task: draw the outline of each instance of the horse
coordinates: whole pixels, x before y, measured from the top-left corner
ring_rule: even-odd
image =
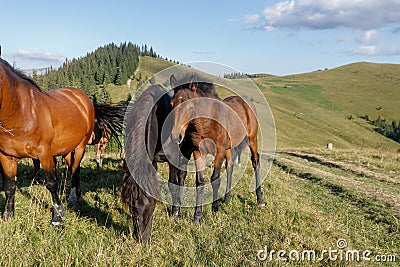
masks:
[[[107,128],[105,128],[102,133],[99,142],[94,144],[95,149],[96,153],[96,165],[97,169],[98,169],[102,168],[102,164],[104,152],[108,142],[110,141],[111,137],[111,136],[109,133]]]
[[[90,141],[95,125],[107,125],[111,130],[112,136],[118,137],[117,129],[122,129],[124,112],[109,105],[94,106],[89,97],[82,91],[76,88],[68,87],[44,91],[31,79],[20,71],[15,69],[6,61],[0,58],[0,162],[2,166],[3,185],[6,197],[3,219],[8,220],[14,217],[14,205],[16,186],[16,178],[18,161],[23,158],[32,158],[41,164],[45,174],[46,187],[50,192],[53,204],[51,226],[58,226],[62,221],[62,217],[66,214],[58,194],[58,184],[55,172],[55,156],[62,156],[66,161],[72,176],[72,184],[69,200],[73,201],[80,197],[81,193],[80,184],[80,163],[83,157],[86,146]]]
[[[211,182],[213,190],[213,197],[212,210],[214,214],[218,209],[218,191],[220,184],[220,172],[224,159],[226,159],[227,183],[224,202],[228,203],[230,199],[231,183],[231,179],[233,168],[233,160],[237,151],[236,147],[240,147],[240,143],[247,142],[250,149],[252,164],[255,174],[257,202],[261,206],[266,206],[263,198],[259,175],[259,159],[257,139],[258,127],[258,123],[255,111],[255,107],[249,102],[238,96],[231,96],[221,100],[215,91],[214,84],[204,79],[193,74],[190,79],[184,77],[184,82],[178,82],[173,75],[170,78],[171,87],[174,88],[174,95],[171,104],[174,110],[174,124],[171,137],[178,145],[189,133],[194,147],[193,154],[196,167],[196,185],[197,193],[194,220],[196,222],[200,221],[202,214],[202,201],[204,190],[204,178],[205,160],[206,154],[212,154],[215,156],[214,163],[214,169],[211,178]],[[188,134],[188,129],[192,129]]]
[[[160,197],[159,186],[156,176],[157,166],[157,162],[168,162],[169,168],[169,181],[168,185],[173,197],[173,201],[172,214],[176,213],[180,206],[175,197],[180,193],[175,193],[177,189],[178,180],[183,182],[184,178],[176,178],[186,175],[186,171],[181,171],[168,160],[175,155],[179,148],[185,157],[189,157],[192,151],[192,147],[190,143],[181,145],[181,147],[169,148],[168,144],[172,143],[161,135],[164,130],[168,133],[166,137],[170,138],[170,133],[172,129],[172,123],[168,124],[166,121],[172,110],[171,101],[171,97],[161,85],[150,85],[140,96],[133,105],[129,107],[125,118],[126,126],[125,135],[125,159],[123,181],[121,192],[121,196],[124,203],[128,206],[131,213],[133,222],[135,235],[141,243],[150,244],[151,236],[153,215],[156,203]]]
[[[96,167],[98,171],[102,167],[102,163],[103,157],[107,143],[111,140],[111,136],[110,129],[106,126],[101,127],[99,124],[95,124],[94,130],[93,130],[91,138],[87,145],[94,145],[95,150],[96,154]],[[123,119],[122,118],[122,111],[127,108],[122,106],[118,107],[114,106],[109,106],[110,110],[111,109],[117,110],[120,114],[120,115],[113,116],[121,120],[116,124],[119,125],[118,133],[123,133],[121,128]],[[36,178],[40,168],[40,161],[36,159],[33,159],[34,171],[34,177]],[[122,145],[119,141],[117,144],[121,151]],[[94,104],[95,107],[99,105]]]

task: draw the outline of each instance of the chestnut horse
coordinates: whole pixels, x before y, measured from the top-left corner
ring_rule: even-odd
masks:
[[[103,157],[107,143],[111,140],[111,136],[107,127],[104,127],[102,130],[100,129],[96,131],[96,128],[93,133],[94,137],[92,143],[89,143],[89,145],[94,145],[96,154],[96,165],[97,169],[103,168],[102,167],[102,163]]]
[[[233,168],[233,159],[235,158],[236,148],[242,144],[246,138],[251,152],[251,159],[255,174],[257,201],[259,205],[264,206],[259,175],[259,159],[257,139],[258,127],[258,123],[255,111],[255,107],[250,103],[238,96],[227,97],[222,102],[215,92],[214,85],[210,82],[206,82],[198,77],[192,76],[189,81],[179,82],[172,75],[169,82],[174,89],[174,96],[171,103],[174,109],[174,125],[171,137],[176,142],[181,143],[186,134],[188,129],[192,129],[189,134],[195,148],[193,152],[196,168],[196,186],[197,190],[196,207],[194,218],[195,222],[199,221],[202,216],[202,201],[204,190],[204,178],[205,160],[206,154],[212,154],[215,156],[214,163],[214,168],[211,180],[213,191],[213,201],[212,208],[213,212],[218,211],[218,191],[220,184],[220,172],[224,159],[226,159],[227,183],[225,198],[226,203],[230,200],[231,180]]]
[[[65,210],[59,198],[58,191],[58,184],[55,173],[55,156],[61,156],[66,160],[72,175],[72,185],[70,200],[76,200],[80,195],[80,163],[84,154],[86,146],[92,135],[96,118],[97,123],[117,122],[122,120],[109,117],[115,113],[110,112],[106,106],[95,107],[89,97],[81,90],[70,87],[44,91],[32,80],[22,73],[10,66],[8,62],[0,58],[0,162],[2,166],[3,183],[6,197],[3,219],[7,220],[14,216],[14,203],[16,187],[16,178],[18,161],[22,158],[30,158],[39,160],[45,173],[46,187],[51,193],[53,208],[51,225],[55,226],[60,224],[65,214]],[[119,117],[123,117],[124,111]]]

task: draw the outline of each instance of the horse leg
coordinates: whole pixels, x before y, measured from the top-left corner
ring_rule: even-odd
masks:
[[[195,223],[199,223],[202,217],[202,203],[204,191],[204,172],[206,163],[205,156],[206,155],[202,155],[200,151],[196,150],[192,152],[194,157],[196,168],[196,204],[194,216],[194,221]]]
[[[178,170],[173,164],[169,163],[168,162],[169,168],[169,181],[168,185],[172,198],[172,206],[171,215],[175,217],[179,216],[180,206],[178,198],[179,200],[179,186],[177,178],[178,176]]]
[[[95,144],[94,147],[95,145],[96,157],[96,168],[98,171],[101,167],[101,157],[100,144]]]
[[[256,189],[257,203],[261,206],[265,206],[265,203],[263,199],[263,195],[261,185],[259,174],[260,163],[259,162],[259,154],[257,150],[257,138],[250,138],[249,142],[249,146],[251,151],[251,156],[252,164],[254,171],[255,175]]]
[[[100,168],[102,168],[102,163],[105,150],[106,146],[106,143],[103,143],[100,147]]]
[[[188,157],[189,159],[192,152],[191,149],[179,159],[179,166],[177,167],[171,166],[174,164],[170,164],[170,180],[169,186],[172,197],[172,214],[175,218],[179,215],[183,200],[183,196],[184,184],[187,173]]]
[[[6,198],[5,203],[5,207],[3,215],[3,220],[7,220],[14,217],[14,203],[16,187],[16,178],[18,162],[18,159],[4,155],[4,154],[0,153],[0,161],[3,168],[2,169],[3,184]]]
[[[38,174],[40,170],[40,161],[37,159],[32,159],[34,166],[34,176],[33,180],[38,181]]]
[[[4,190],[5,184],[5,176],[3,168],[1,162],[0,163],[0,174],[2,177],[2,186],[0,190],[0,191],[4,191],[5,189]]]
[[[46,188],[50,191],[53,203],[53,213],[51,223],[52,226],[57,226],[62,222],[62,218],[65,214],[65,210],[60,201],[58,194],[58,183],[56,178],[55,169],[55,163],[54,158],[50,155],[45,155],[40,158],[40,161],[45,172]]]
[[[70,167],[69,167],[72,177],[72,181],[70,194],[68,198],[68,202],[70,205],[74,205],[77,203],[78,197],[79,199],[81,195],[80,180],[80,163],[83,157],[85,150],[85,146],[83,145],[84,146],[79,146],[75,149],[73,154],[68,154],[70,158]]]
[[[231,150],[226,150],[225,156],[226,158],[226,164],[227,180],[226,191],[224,201],[225,204],[229,203],[230,198],[230,194],[232,183],[232,182],[233,162],[236,155],[234,149],[229,149]]]
[[[225,149],[221,149],[220,147],[217,147],[217,149],[214,161],[214,168],[213,173],[211,177],[211,183],[213,191],[213,198],[212,209],[213,213],[217,212],[219,207],[218,202],[218,193],[220,185],[220,173],[221,167],[225,157],[226,151]]]

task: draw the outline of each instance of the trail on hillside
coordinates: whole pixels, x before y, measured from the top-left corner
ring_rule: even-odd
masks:
[[[379,173],[373,170],[368,169],[363,166],[335,161],[328,160],[321,156],[310,154],[285,151],[276,153],[275,158],[275,164],[284,170],[301,178],[318,184],[330,189],[333,194],[349,198],[357,202],[366,199],[372,203],[379,202],[396,213],[396,217],[400,219],[400,202],[399,187],[400,181],[393,175],[385,173]]]

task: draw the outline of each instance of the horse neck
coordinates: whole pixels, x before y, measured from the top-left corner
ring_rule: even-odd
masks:
[[[211,126],[212,120],[210,119],[210,115],[212,114],[205,114],[204,112],[209,113],[205,111],[207,111],[211,108],[210,105],[205,97],[196,97],[197,99],[196,106],[196,110],[194,116],[195,119],[192,120],[192,123],[198,133],[200,133],[203,135],[208,133],[206,132],[209,132]]]
[[[0,96],[1,102],[0,115],[1,121],[11,117],[16,113],[20,111],[22,94],[29,94],[30,89],[30,85],[25,82],[20,80],[15,74],[4,68],[1,68],[1,74],[0,72],[1,82],[1,89]]]

